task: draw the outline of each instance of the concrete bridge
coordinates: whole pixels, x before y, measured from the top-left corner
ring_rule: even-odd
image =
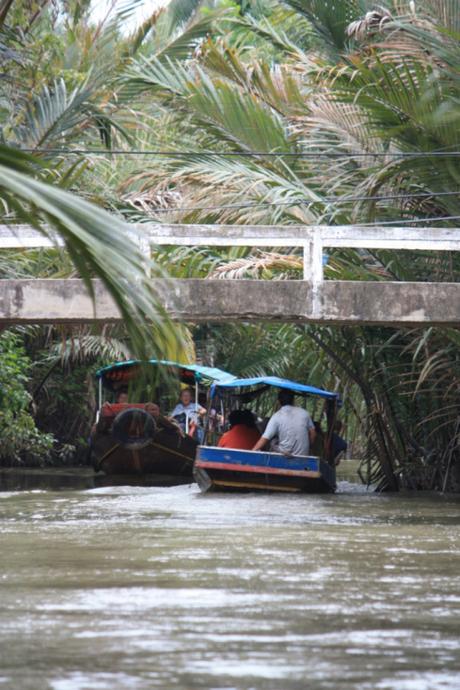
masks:
[[[192,322],[217,321],[274,321],[344,325],[349,324],[376,324],[392,326],[460,325],[460,283],[423,283],[347,281],[323,280],[323,250],[329,247],[339,247],[458,251],[460,247],[460,229],[339,226],[260,226],[172,225],[141,224],[131,226],[130,235],[148,257],[153,245],[301,247],[303,252],[303,279],[283,281],[243,280],[202,280],[190,279],[153,282],[167,310],[176,318]],[[0,280],[0,324],[117,322],[121,319],[114,303],[99,281],[94,281],[96,299],[94,305],[81,280]],[[54,244],[29,226],[0,226],[0,248],[21,248],[48,247]],[[61,244],[56,237],[54,243]]]

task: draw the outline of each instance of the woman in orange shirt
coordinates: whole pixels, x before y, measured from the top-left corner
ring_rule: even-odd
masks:
[[[229,416],[230,430],[223,434],[218,443],[218,447],[222,447],[245,450],[251,450],[260,438],[260,434],[255,425],[254,415],[248,410],[233,410]]]

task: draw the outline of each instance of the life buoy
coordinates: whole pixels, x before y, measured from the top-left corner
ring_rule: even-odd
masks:
[[[152,439],[156,431],[156,424],[154,418],[144,410],[135,408],[128,408],[117,415],[114,420],[112,427],[112,434],[115,440],[119,442],[123,447],[129,450],[134,450],[141,449],[148,445]]]

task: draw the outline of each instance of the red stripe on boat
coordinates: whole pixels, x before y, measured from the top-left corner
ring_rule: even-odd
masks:
[[[229,463],[212,462],[201,460],[195,460],[195,467],[206,469],[218,469],[223,470],[245,472],[249,473],[268,474],[314,478],[321,478],[321,473],[317,471],[313,471],[291,470],[283,468],[276,468],[265,466],[252,466]]]

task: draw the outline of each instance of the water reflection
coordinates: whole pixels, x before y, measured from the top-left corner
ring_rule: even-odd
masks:
[[[361,690],[457,690],[460,661],[458,630],[460,595],[458,584],[459,556],[459,498],[435,496],[377,496],[344,481],[335,496],[201,495],[195,485],[170,488],[116,487],[54,491],[0,492],[2,536],[0,627],[0,688],[59,690],[173,688],[300,690],[356,689]]]

